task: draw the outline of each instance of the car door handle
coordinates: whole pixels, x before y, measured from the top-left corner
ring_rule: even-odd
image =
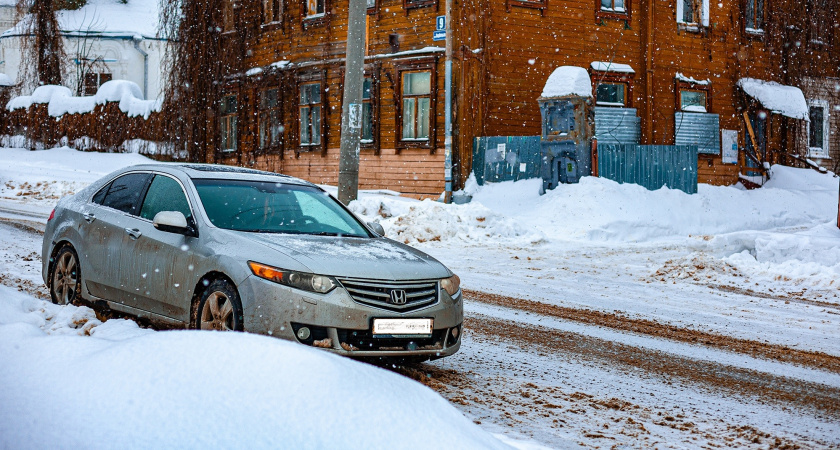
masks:
[[[125,228],[126,233],[133,239],[138,239],[142,234],[139,229],[127,228]]]
[[[83,216],[84,220],[89,223],[92,223],[95,219],[95,215],[90,213],[84,213]]]

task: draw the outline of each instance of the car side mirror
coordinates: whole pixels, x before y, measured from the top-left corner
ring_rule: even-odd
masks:
[[[190,224],[184,214],[178,211],[161,211],[156,214],[153,220],[154,227],[162,231],[167,232],[181,234],[187,236],[197,237],[195,227]]]
[[[368,222],[367,224],[371,229],[373,231],[380,236],[385,236],[385,232],[384,229],[380,223],[376,222]]]

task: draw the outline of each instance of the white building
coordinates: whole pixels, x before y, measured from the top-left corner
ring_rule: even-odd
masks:
[[[146,99],[161,98],[163,86],[162,64],[166,43],[157,37],[158,15],[158,0],[87,0],[86,5],[76,10],[62,10],[57,13],[58,22],[64,37],[63,41],[66,60],[63,69],[63,84],[77,95],[93,95],[101,84],[110,80],[129,80],[140,86]],[[21,83],[21,46],[27,18],[0,34],[0,72],[4,73],[15,83]],[[19,86],[21,94],[29,95],[36,86]],[[14,2],[11,0],[0,0],[0,5],[4,2]]]

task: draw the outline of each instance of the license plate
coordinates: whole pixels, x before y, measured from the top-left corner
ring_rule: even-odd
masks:
[[[419,319],[373,319],[373,337],[394,337],[409,336],[413,337],[422,336],[431,336],[433,327],[433,319],[429,318],[423,318]]]

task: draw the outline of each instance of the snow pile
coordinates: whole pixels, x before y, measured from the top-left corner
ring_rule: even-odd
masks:
[[[136,83],[126,80],[112,80],[101,85],[95,95],[91,97],[75,97],[69,89],[63,86],[49,85],[37,87],[31,96],[21,96],[11,99],[7,105],[7,110],[27,109],[34,103],[47,103],[50,116],[59,117],[65,114],[74,114],[89,113],[93,111],[96,105],[103,105],[109,102],[119,102],[120,109],[130,117],[141,116],[146,120],[152,112],[160,112],[162,105],[162,99],[152,100],[143,100],[142,92]]]
[[[582,97],[592,97],[592,84],[588,72],[584,68],[572,66],[563,66],[556,69],[549,77],[544,87],[541,98],[545,98],[560,97],[574,95]]]
[[[15,85],[15,81],[5,73],[0,73],[0,86],[5,87],[13,86]]]
[[[44,206],[47,215],[57,199],[77,192],[92,182],[113,171],[130,165],[154,162],[148,158],[135,154],[110,154],[94,152],[82,152],[65,147],[40,151],[31,151],[19,148],[0,148],[0,166],[14,169],[2,171],[0,190],[0,199],[14,200],[18,202],[31,203]]]
[[[626,73],[631,74],[635,72],[630,65],[611,62],[593,61],[591,65],[592,70],[597,71],[605,72]]]
[[[412,380],[375,367],[287,341],[252,334],[191,331],[154,332],[137,328],[133,322],[112,319],[101,325],[87,308],[61,307],[35,300],[4,286],[0,290],[4,301],[0,303],[0,397],[8,407],[0,409],[0,448],[133,448],[137,447],[236,448],[246,441],[251,448],[417,448],[419,444],[481,449],[507,447],[467,419],[438,394]]]
[[[699,85],[711,85],[711,79],[700,80],[694,79],[696,78],[686,76],[679,72],[676,72],[675,77],[676,80],[692,84]]]
[[[809,120],[809,110],[804,95],[800,89],[796,87],[783,85],[776,82],[771,82],[749,78],[742,78],[737,82],[737,86],[741,87],[746,94],[760,102],[764,106],[772,111],[772,112],[796,119]]]
[[[113,80],[102,84],[94,97],[96,104],[104,105],[109,102],[119,102],[120,109],[130,117],[141,116],[146,120],[152,112],[160,112],[162,104],[162,99],[152,100],[144,100],[142,92],[140,88],[136,83],[126,80]]]
[[[480,204],[474,203],[462,205],[448,205],[426,199],[421,202],[383,197],[364,197],[351,203],[350,208],[353,212],[369,221],[379,221],[383,226],[387,237],[408,244],[428,242],[458,242],[464,244],[484,244],[489,240],[495,243],[505,243],[526,245],[542,241],[544,237],[540,232],[521,225],[517,221],[494,212]]]

